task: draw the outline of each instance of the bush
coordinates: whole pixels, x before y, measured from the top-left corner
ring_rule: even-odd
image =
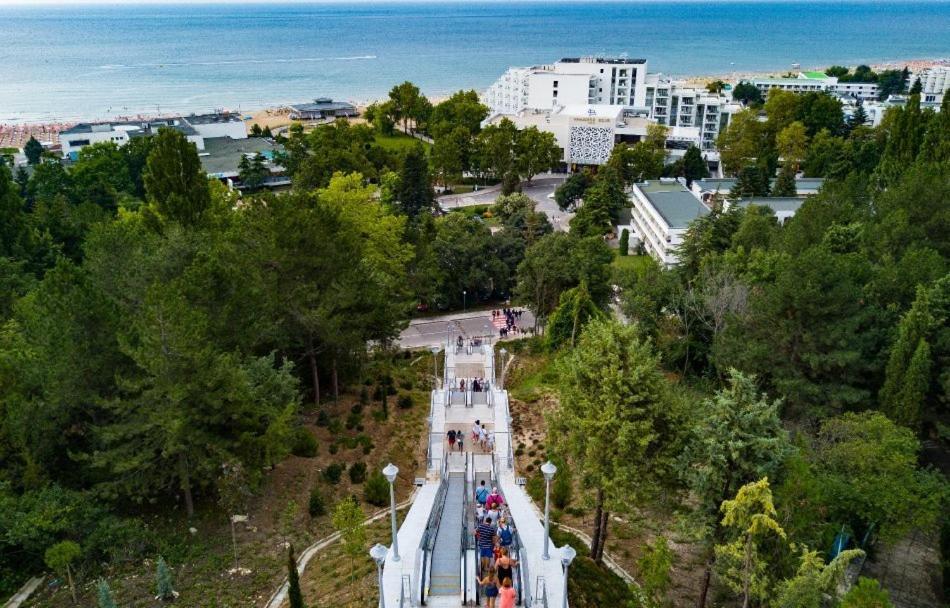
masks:
[[[573,496],[573,488],[572,477],[566,467],[561,467],[557,475],[556,475],[552,484],[551,493],[552,503],[559,509],[564,509],[571,503]]]
[[[339,450],[339,446],[338,443],[334,442],[329,447],[329,452],[332,456],[333,455],[337,454]]]
[[[293,455],[308,458],[312,458],[316,456],[318,452],[318,444],[316,438],[305,428],[299,427],[295,433],[293,446],[291,451]]]
[[[414,384],[411,379],[407,379],[400,381],[399,385],[401,389],[409,391],[413,389]]]
[[[323,473],[323,476],[326,481],[334,485],[338,484],[341,479],[344,470],[344,466],[338,463],[333,463],[326,468]]]
[[[352,414],[362,414],[364,407],[365,404],[361,401],[361,402],[356,403],[352,406],[350,410]]]
[[[318,517],[326,514],[326,508],[325,499],[320,487],[321,486],[314,486],[311,491],[308,504],[308,511],[311,517]]]
[[[525,490],[533,500],[543,506],[545,488],[543,476],[539,474],[529,476],[526,481]],[[533,468],[530,464],[527,468],[533,471]]]
[[[351,412],[347,417],[345,425],[346,429],[352,429],[361,423],[362,419],[362,415],[359,413],[355,413]]]
[[[330,422],[329,417],[327,413],[324,409],[321,409],[318,414],[316,424],[321,427],[327,427]]]
[[[356,484],[362,483],[366,480],[367,470],[366,464],[361,461],[357,462],[354,462],[350,467],[348,472],[351,483]]]
[[[330,422],[328,426],[329,431],[335,435],[340,434],[343,430],[344,425],[342,421],[338,418],[333,418]]]
[[[364,485],[364,499],[369,503],[375,506],[381,507],[386,506],[389,502],[389,484],[381,472],[378,470],[370,474]]]
[[[619,243],[619,256],[627,256],[629,248],[629,232],[627,229],[623,229],[620,236]]]
[[[365,405],[369,403],[369,395],[366,386],[362,386],[360,390],[359,395],[359,406]],[[358,405],[354,405],[354,411],[357,406]]]
[[[413,407],[413,401],[411,396],[407,394],[403,394],[398,397],[397,402],[397,407],[401,409],[409,409]]]

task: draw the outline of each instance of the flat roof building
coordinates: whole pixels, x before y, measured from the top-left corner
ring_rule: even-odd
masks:
[[[636,231],[636,238],[648,253],[666,268],[674,266],[679,262],[678,251],[689,224],[694,220],[709,214],[710,210],[688,189],[676,179],[661,179],[632,185],[630,193],[631,209],[631,222]]]
[[[335,101],[330,98],[316,98],[313,102],[293,105],[289,106],[291,120],[321,120],[329,118],[348,117],[354,117],[358,116],[358,110],[352,103]]]

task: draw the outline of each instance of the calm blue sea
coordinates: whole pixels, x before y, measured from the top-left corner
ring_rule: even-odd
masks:
[[[246,110],[323,96],[360,101],[383,96],[393,84],[409,79],[434,96],[462,88],[485,88],[508,66],[548,62],[563,56],[606,53],[648,58],[650,70],[674,74],[711,74],[787,68],[794,62],[807,66],[950,56],[950,2],[731,2],[473,2],[184,5],[0,7],[0,121],[87,119],[142,112],[206,110],[221,107]]]

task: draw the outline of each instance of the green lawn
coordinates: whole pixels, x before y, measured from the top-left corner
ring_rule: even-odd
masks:
[[[624,256],[616,255],[611,265],[615,268],[620,269],[628,269],[639,271],[643,270],[645,266],[655,263],[649,255],[632,255]]]
[[[393,152],[402,153],[406,151],[416,143],[421,143],[425,148],[429,148],[430,145],[407,135],[400,133],[395,133],[392,135],[385,135],[377,133],[375,136],[375,142],[382,147]]]

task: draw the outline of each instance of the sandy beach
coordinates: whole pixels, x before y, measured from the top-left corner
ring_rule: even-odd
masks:
[[[49,147],[58,147],[61,132],[73,126],[76,122],[43,122],[45,123],[0,124],[0,149],[9,148],[21,149],[32,136]],[[678,81],[700,87],[713,80],[722,80],[728,82],[773,76],[780,76],[792,69],[757,72],[731,72],[686,76],[671,76]],[[254,124],[275,129],[292,125],[288,107],[271,107],[243,113],[249,128]],[[902,69],[906,66],[913,73],[936,65],[950,65],[950,59],[914,59],[910,60],[871,64],[872,69],[879,71],[890,69]],[[121,117],[114,120],[143,121],[164,117],[164,115],[141,115]],[[374,101],[361,100],[353,102],[361,112]],[[436,104],[447,99],[445,95],[429,96],[430,103]],[[807,67],[802,65],[801,70],[822,70],[828,66]],[[354,122],[360,122],[364,119],[358,118]]]

